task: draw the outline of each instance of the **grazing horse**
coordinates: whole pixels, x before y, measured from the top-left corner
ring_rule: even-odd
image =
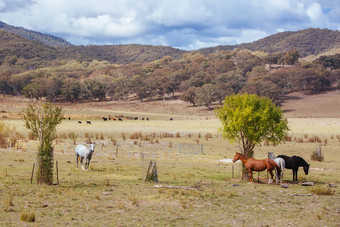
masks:
[[[284,155],[280,155],[277,157],[283,158],[285,161],[285,168],[294,170],[293,171],[293,182],[297,181],[297,177],[298,169],[301,165],[302,166],[306,175],[308,175],[309,168],[310,164],[309,164],[302,158],[298,156],[295,156],[295,155],[291,157]]]
[[[234,162],[238,160],[241,160],[245,167],[248,171],[249,178],[249,182],[253,182],[252,170],[253,171],[264,171],[266,168],[269,173],[270,173],[271,179],[268,180],[268,184],[272,183],[273,181],[273,174],[272,172],[274,169],[280,170],[279,166],[272,160],[267,158],[267,159],[258,160],[236,152],[236,153],[232,161]]]
[[[276,158],[273,153],[274,152],[268,152],[268,158],[274,160],[280,168],[281,169],[280,173],[282,174],[279,174],[277,170],[275,172],[276,178],[276,182],[277,184],[280,180],[280,184],[282,184],[283,173],[285,168],[285,162],[283,158],[278,158],[280,157]]]
[[[77,170],[78,168],[78,160],[80,156],[81,160],[82,169],[84,170],[83,161],[84,157],[85,159],[85,169],[88,170],[89,168],[89,164],[92,157],[94,150],[95,146],[92,142],[92,144],[90,144],[90,148],[88,148],[84,145],[77,145],[75,149],[77,165]]]

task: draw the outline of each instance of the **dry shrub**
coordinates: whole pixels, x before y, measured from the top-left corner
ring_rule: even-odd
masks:
[[[13,200],[13,196],[11,194],[6,200],[5,202],[7,207],[14,206]]]
[[[201,133],[198,133],[198,138],[201,138]]]
[[[310,191],[315,194],[318,195],[334,195],[334,192],[329,188],[327,188],[323,186],[316,186],[312,188],[311,189]]]
[[[134,145],[137,145],[137,141],[135,139],[134,141]]]
[[[307,139],[308,138],[308,134],[304,134],[304,138]]]
[[[200,139],[198,138],[194,140],[196,141],[195,142],[198,144],[200,144]]]
[[[112,143],[115,147],[117,145],[117,141],[112,135],[110,139]]]
[[[126,135],[123,133],[121,133],[121,136],[124,142],[126,139]]]
[[[67,133],[65,132],[61,132],[63,133],[58,133],[57,138],[60,139],[67,139],[68,137]]]
[[[295,141],[299,143],[303,143],[303,138],[295,138]]]
[[[205,136],[206,140],[209,140],[207,139],[212,138],[212,134],[210,133],[206,133]]]
[[[7,148],[8,147],[8,143],[6,138],[4,134],[0,133],[0,147],[3,148]]]
[[[314,136],[310,138],[309,139],[308,141],[312,143],[315,142],[321,143],[321,141],[320,137],[316,136]]]
[[[170,141],[168,145],[169,148],[172,148],[173,146],[172,142]]]
[[[36,140],[37,139],[36,135],[32,132],[29,132],[28,136],[29,140]]]
[[[321,149],[319,153],[318,150],[314,150],[311,156],[311,160],[315,161],[319,161],[320,162],[324,161],[324,156],[321,152]]]
[[[104,134],[102,133],[100,133],[100,139],[103,140],[104,140]]]
[[[32,212],[23,211],[21,214],[21,220],[27,222],[35,222],[35,214],[36,213]]]
[[[264,140],[263,145],[265,146],[269,146],[269,141],[268,140]]]
[[[328,142],[327,138],[324,139],[324,144],[326,145]]]
[[[87,132],[85,132],[84,137],[87,138],[93,137]]]
[[[176,134],[176,138],[181,138],[180,132],[177,132]]]
[[[292,136],[288,135],[285,137],[285,141],[289,142],[292,141]]]
[[[96,140],[100,139],[99,138],[99,134],[97,132],[95,135]]]
[[[142,137],[142,133],[140,132],[136,132],[130,135],[130,139],[135,139],[136,140]]]

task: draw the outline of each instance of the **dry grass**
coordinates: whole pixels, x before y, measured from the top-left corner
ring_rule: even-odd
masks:
[[[18,149],[0,149],[0,194],[0,206],[1,226],[22,226],[20,214],[34,210],[35,225],[68,226],[94,225],[107,226],[128,226],[141,225],[166,226],[270,226],[274,223],[289,223],[296,226],[339,226],[340,222],[337,214],[338,202],[340,198],[339,187],[332,188],[335,194],[327,196],[294,197],[290,194],[309,194],[311,189],[292,183],[292,170],[285,170],[284,182],[289,184],[289,188],[284,189],[277,185],[266,185],[266,173],[260,173],[260,183],[249,184],[239,179],[238,164],[220,164],[218,160],[232,157],[238,149],[237,144],[231,144],[220,137],[218,120],[210,113],[193,114],[197,109],[189,107],[190,113],[178,112],[169,112],[168,107],[159,103],[155,106],[149,105],[148,109],[163,107],[164,111],[142,114],[150,117],[150,121],[135,121],[131,120],[103,122],[100,117],[110,115],[139,116],[143,113],[132,113],[127,110],[120,112],[113,112],[111,103],[103,110],[104,103],[80,104],[66,110],[73,120],[63,121],[57,130],[61,140],[55,145],[55,158],[59,164],[59,185],[45,186],[30,184],[30,176],[36,157],[37,142],[18,139],[17,143],[25,152]],[[340,142],[340,119],[289,118],[289,125],[292,130],[285,143],[277,146],[258,146],[255,150],[255,158],[265,158],[269,151],[275,154],[298,155],[304,158],[311,165],[310,174],[306,177],[301,169],[298,175],[299,180],[314,181],[317,187],[328,182],[340,185],[339,155],[338,150]],[[106,145],[97,146],[88,171],[75,170],[74,144],[90,139]],[[198,184],[197,190],[154,188],[155,182],[144,182],[149,159],[156,159],[159,180],[162,185],[193,187]],[[317,140],[308,142],[315,134],[324,142],[324,162],[310,161],[310,152],[320,145]],[[204,147],[204,155],[178,153],[178,144],[187,144]],[[5,119],[5,123],[13,126],[28,139],[28,132],[23,126],[23,121],[19,119]],[[78,125],[75,116],[82,120],[93,119],[91,125]],[[235,178],[232,178],[231,169],[235,165]],[[168,121],[170,116],[174,117],[175,121]],[[295,138],[301,138],[303,142],[297,142]],[[119,107],[133,108],[123,104]],[[183,151],[189,153],[194,151],[190,149]]]

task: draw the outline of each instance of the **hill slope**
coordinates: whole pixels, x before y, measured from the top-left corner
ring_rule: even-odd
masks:
[[[327,29],[309,28],[311,29],[302,30],[294,32],[289,31],[287,32],[283,32],[272,35],[251,43],[247,43],[236,45],[229,45],[206,48],[200,49],[199,52],[206,54],[218,51],[225,50],[231,50],[237,48],[244,49],[248,49],[254,51],[260,51],[272,53],[275,52],[286,52],[293,49],[298,50],[302,57],[310,55],[317,55],[321,53],[340,46],[340,31],[335,31]]]
[[[71,46],[71,44],[65,40],[61,38],[51,35],[45,34],[31,30],[25,29],[26,28],[12,26],[0,21],[0,28],[9,32],[30,40],[37,40],[44,44],[45,45],[55,47],[60,47]]]

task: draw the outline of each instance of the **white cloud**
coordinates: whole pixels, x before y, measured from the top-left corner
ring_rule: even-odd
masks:
[[[225,45],[252,41],[274,33],[278,31],[297,30],[313,27],[326,27],[332,29],[339,29],[340,19],[340,7],[335,0],[236,0],[148,0],[54,0],[0,0],[0,20],[16,26],[21,26],[38,31],[57,35],[65,38],[69,41],[76,44],[137,43],[160,45],[169,45],[186,49],[192,49],[215,45]]]

